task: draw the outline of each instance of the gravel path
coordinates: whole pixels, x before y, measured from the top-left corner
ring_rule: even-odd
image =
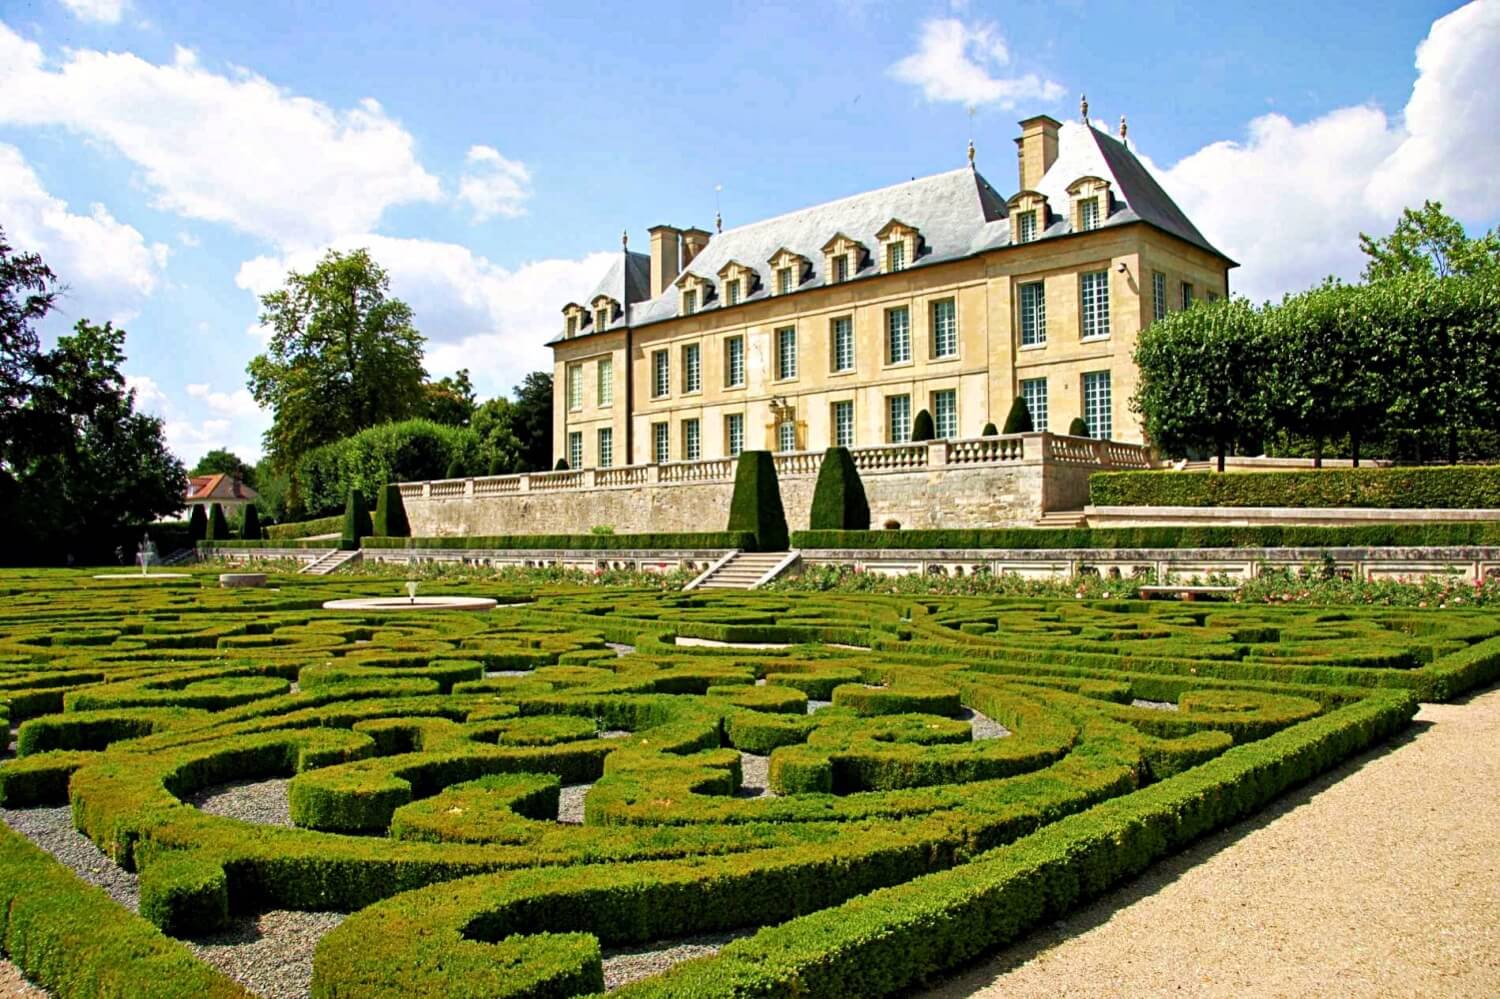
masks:
[[[186,942],[196,955],[266,999],[301,999],[309,994],[314,950],[321,937],[339,924],[345,917],[343,913],[286,911],[282,910],[236,919],[231,927],[219,933]]]
[[[1469,997],[1500,994],[1500,758],[1500,690],[1492,689],[1464,704],[1424,705],[1415,726],[1394,744],[1366,754],[1288,795],[1259,814],[1152,868],[1138,879],[928,994],[928,999],[1115,996]]]
[[[607,949],[603,951],[603,968],[606,990],[613,990],[635,981],[666,971],[675,964],[688,959],[712,955],[725,945],[742,936],[749,935],[753,930],[701,935],[668,942],[660,942],[632,948]]]
[[[0,809],[0,819],[75,872],[84,881],[102,889],[118,903],[134,912],[139,910],[139,893],[137,876],[120,868],[85,836],[74,829],[70,806],[21,809]]]
[[[807,702],[807,713],[811,714],[832,704],[832,700],[819,700],[809,699]]]
[[[578,825],[584,823],[584,799],[592,784],[567,785],[560,789],[557,821],[561,823]]]
[[[1168,711],[1175,711],[1179,710],[1178,704],[1168,701],[1155,701],[1136,698],[1131,702],[1134,707]]]
[[[614,651],[618,657],[622,657],[634,653],[636,649],[634,645],[622,643],[606,642],[605,645]]]
[[[741,752],[740,757],[742,773],[742,783],[738,796],[747,798],[772,797],[776,795],[769,787],[769,756],[757,755]]]
[[[237,782],[205,789],[183,800],[206,813],[263,825],[293,827],[289,809],[289,778]]]
[[[1002,725],[992,719],[969,708],[965,708],[959,717],[969,721],[972,733],[972,739],[976,741],[1008,737],[1012,733]]]
[[[45,999],[51,994],[26,980],[20,969],[8,960],[0,957],[0,995],[9,999]]]

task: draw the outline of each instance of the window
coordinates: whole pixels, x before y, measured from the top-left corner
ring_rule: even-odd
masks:
[[[903,270],[906,265],[906,244],[904,240],[888,243],[887,250],[887,272],[895,272]]]
[[[887,441],[893,443],[910,441],[912,427],[911,402],[909,395],[887,396]]]
[[[578,327],[578,315],[575,313],[567,316],[566,321],[566,337],[572,337],[576,335]]]
[[[657,464],[664,464],[670,460],[669,434],[669,425],[665,422],[652,423],[653,445],[653,461]]]
[[[797,338],[795,328],[790,327],[776,330],[776,376],[779,381],[797,377]]]
[[[740,281],[738,279],[727,282],[726,286],[726,300],[727,306],[733,306],[739,304],[740,292]]]
[[[726,455],[732,457],[739,455],[743,450],[744,444],[744,419],[743,414],[728,414],[725,418],[725,431]]]
[[[735,336],[725,340],[725,387],[741,387],[745,385],[744,340],[742,336]]]
[[[667,397],[670,391],[670,359],[668,350],[657,350],[652,354],[653,366],[652,397],[657,398]]]
[[[954,438],[958,436],[957,421],[956,390],[933,391],[930,400],[934,425],[935,437],[942,439]]]
[[[598,457],[597,464],[599,468],[607,468],[612,466],[612,428],[602,428],[597,431],[597,439]]]
[[[1182,282],[1181,287],[1181,307],[1184,309],[1190,308],[1194,301],[1194,287],[1192,283],[1186,282]]]
[[[582,432],[574,431],[568,433],[568,461],[570,469],[580,469],[583,464],[583,437]]]
[[[1034,210],[1017,214],[1016,219],[1015,243],[1028,243],[1034,240],[1037,234],[1036,216]]]
[[[1211,291],[1207,293],[1207,299],[1210,303],[1218,301],[1220,297],[1217,293]]]
[[[693,343],[682,346],[682,362],[684,383],[683,391],[687,393],[695,393],[701,391],[701,357],[700,344]]]
[[[838,255],[833,258],[833,281],[836,283],[841,283],[848,280],[849,274],[849,256],[846,252]]]
[[[1020,382],[1021,394],[1031,416],[1033,429],[1039,432],[1044,432],[1049,428],[1047,378],[1026,379]]]
[[[909,310],[906,306],[886,310],[886,356],[888,364],[905,363],[911,361],[910,322]]]
[[[794,269],[791,267],[785,267],[778,270],[777,277],[778,287],[777,294],[786,294],[794,291]]]
[[[684,316],[693,314],[696,310],[696,301],[697,297],[696,290],[685,290],[682,294],[682,311]]]
[[[1167,316],[1166,283],[1165,273],[1158,271],[1153,271],[1153,320],[1160,320]]]
[[[1090,436],[1097,439],[1109,439],[1112,433],[1111,379],[1109,371],[1084,373],[1083,377],[1084,419],[1088,426]]]
[[[1108,270],[1085,273],[1081,275],[1082,327],[1082,337],[1085,339],[1108,336],[1110,332]]]
[[[596,310],[595,317],[595,323],[596,331],[601,331],[605,329],[610,325],[611,315],[611,310],[607,305]]]
[[[1045,287],[1043,282],[1030,282],[1019,286],[1021,340],[1021,346],[1038,346],[1046,343],[1046,314]]]
[[[854,420],[854,403],[850,401],[840,401],[832,403],[833,442],[835,446],[852,447],[855,441]]]
[[[701,424],[699,419],[694,418],[682,421],[682,436],[683,456],[684,460],[695,461],[701,459]]]
[[[837,372],[851,371],[855,368],[854,339],[851,317],[841,317],[831,320],[831,347],[832,371]]]
[[[568,408],[572,410],[577,410],[582,408],[582,367],[578,363],[567,366],[566,381]]]
[[[783,452],[796,451],[796,425],[793,420],[788,419],[780,421],[777,428],[778,450]]]
[[[613,371],[612,358],[605,357],[599,360],[597,367],[597,406],[602,407],[612,406],[613,384]]]
[[[1090,231],[1098,228],[1100,223],[1099,199],[1095,196],[1080,201],[1080,231]]]
[[[956,307],[955,300],[950,298],[937,301],[932,304],[932,357],[937,358],[957,357],[958,353],[958,344],[956,324]]]

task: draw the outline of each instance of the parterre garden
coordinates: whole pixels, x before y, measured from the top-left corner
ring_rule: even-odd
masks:
[[[81,573],[11,573],[0,577],[0,704],[17,730],[15,757],[0,766],[0,802],[7,814],[69,802],[74,826],[139,880],[139,916],[117,906],[6,826],[0,826],[0,938],[6,955],[54,995],[245,995],[243,988],[173,939],[203,936],[247,911],[332,910],[351,914],[317,944],[310,991],[320,997],[583,995],[605,991],[601,950],[735,930],[732,943],[616,990],[622,996],[873,996],[915,988],[1010,941],[1407,726],[1420,700],[1446,700],[1500,676],[1500,617],[1482,612],[789,593],[724,595],[601,588],[528,592],[481,579],[443,583],[442,592],[493,596],[510,605],[485,614],[324,612],[324,599],[400,592],[399,578],[273,578],[274,590],[218,590],[207,575],[176,582],[93,582]],[[244,822],[187,803],[224,784],[285,779],[292,827]],[[584,786],[582,822],[558,821],[561,799]]]

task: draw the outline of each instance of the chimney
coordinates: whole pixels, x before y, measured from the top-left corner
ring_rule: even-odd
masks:
[[[681,231],[671,226],[659,225],[649,229],[650,241],[650,294],[653,299],[662,294],[675,280],[680,272]]]
[[[682,266],[684,270],[690,263],[706,246],[711,238],[711,234],[704,230],[697,228],[690,228],[682,232],[683,247],[682,258]]]
[[[1021,121],[1022,134],[1016,141],[1018,148],[1020,190],[1035,190],[1045,173],[1057,159],[1060,123],[1046,114]]]

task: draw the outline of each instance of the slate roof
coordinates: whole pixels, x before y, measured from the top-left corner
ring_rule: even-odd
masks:
[[[756,287],[741,292],[740,303],[758,301],[771,294],[770,258],[783,248],[800,254],[810,265],[797,291],[824,286],[829,282],[822,247],[840,233],[862,244],[867,252],[851,279],[879,273],[881,246],[876,234],[894,219],[919,231],[921,247],[907,268],[933,265],[1012,245],[1005,198],[972,166],[848,197],[717,233],[683,271],[704,278],[715,292],[698,306],[699,313],[723,307],[719,271],[732,261],[756,270]],[[1129,149],[1113,136],[1077,121],[1059,127],[1059,156],[1035,188],[1047,198],[1052,218],[1038,240],[1072,234],[1069,186],[1082,177],[1095,176],[1110,182],[1111,210],[1100,228],[1143,221],[1229,261],[1199,232]],[[628,325],[639,326],[678,317],[681,296],[675,283],[654,299],[649,298],[650,255],[626,252],[581,304],[586,308],[601,293],[628,304]],[[620,315],[608,329],[624,326],[627,318]],[[600,332],[587,324],[579,336]]]

